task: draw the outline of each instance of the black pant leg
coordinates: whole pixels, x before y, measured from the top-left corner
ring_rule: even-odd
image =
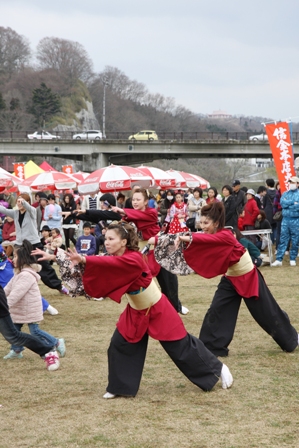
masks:
[[[258,270],[259,280],[259,297],[257,300],[253,299],[243,299],[250,313],[255,320],[276,342],[284,351],[291,352],[295,350],[298,345],[298,331],[291,325],[290,320],[286,312],[281,309],[271,293],[264,280],[261,273]]]
[[[181,312],[182,306],[178,296],[178,280],[176,275],[172,273],[161,267],[160,271],[156,278],[160,286],[162,293],[166,295],[166,296],[177,312]]]
[[[137,394],[139,388],[143,370],[146,355],[148,340],[148,334],[145,334],[143,338],[137,343],[131,343],[126,341],[122,336],[117,329],[116,329],[112,337],[108,351],[108,364],[109,370],[107,391],[115,395],[134,396]]]
[[[61,290],[62,286],[61,280],[58,277],[54,269],[47,260],[39,261],[38,259],[41,257],[37,256],[36,257],[38,262],[42,267],[41,271],[39,273],[44,284],[50,288],[53,289]],[[38,248],[43,250],[43,247],[41,243],[40,243],[32,245],[34,248]]]
[[[220,377],[222,366],[223,365],[205,346],[202,342],[194,336],[187,334],[186,338],[176,341],[160,341],[161,345],[183,374],[193,383],[205,391],[211,390],[218,381]]]
[[[235,290],[229,280],[224,277],[222,277],[214,296],[211,305],[204,318],[200,332],[199,338],[212,353],[217,356],[228,356],[229,351],[228,347],[233,337],[239,310],[242,299]]]

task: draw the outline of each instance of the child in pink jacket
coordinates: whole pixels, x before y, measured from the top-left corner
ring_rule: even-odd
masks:
[[[31,254],[33,247],[29,241],[24,240],[22,245],[19,249],[15,251],[13,261],[15,269],[15,275],[9,282],[4,289],[8,302],[11,317],[16,328],[20,331],[24,324],[28,324],[30,333],[49,345],[49,349],[53,348],[59,352],[62,357],[65,355],[65,344],[64,339],[58,339],[47,333],[39,328],[39,321],[43,320],[43,313],[42,308],[41,295],[38,284],[40,277],[37,272],[42,268],[36,263],[36,259]],[[9,353],[3,358],[6,359],[22,358],[24,347],[20,347],[12,345]]]

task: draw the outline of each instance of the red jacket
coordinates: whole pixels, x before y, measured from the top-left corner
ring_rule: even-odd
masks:
[[[3,241],[13,241],[16,239],[16,235],[12,236],[9,234],[15,232],[15,225],[14,221],[11,222],[5,221],[3,225],[2,232],[2,237]]]
[[[244,207],[245,215],[243,221],[243,226],[254,226],[255,224],[256,219],[259,213],[259,209],[256,202],[254,198],[248,200]]]

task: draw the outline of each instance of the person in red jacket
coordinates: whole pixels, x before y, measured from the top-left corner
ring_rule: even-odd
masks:
[[[154,281],[146,259],[139,251],[137,234],[133,226],[124,222],[114,224],[110,224],[105,235],[105,244],[108,256],[82,256],[72,249],[68,249],[68,256],[73,265],[81,264],[85,268],[82,277],[85,291],[94,297],[108,297],[115,302],[120,303],[125,293],[128,301],[127,305],[118,320],[108,351],[108,385],[103,399],[112,399],[118,396],[134,397],[138,392],[144,366],[149,336],[159,341],[163,348],[182,373],[194,384],[205,391],[209,391],[221,379],[223,389],[231,388],[233,382],[233,378],[227,366],[217,359],[204,345],[202,341],[187,332],[180,317]],[[43,259],[54,259],[55,255],[43,253]],[[40,250],[34,250],[34,254],[42,255]]]
[[[143,188],[139,188],[134,191],[132,198],[132,203],[133,209],[129,208],[121,209],[117,207],[112,207],[112,211],[119,213],[125,221],[136,224],[139,240],[139,246],[141,250],[146,246],[149,239],[150,238],[158,234],[161,230],[158,224],[158,217],[157,210],[148,207],[148,196],[146,190]],[[176,311],[184,315],[189,312],[188,308],[182,305],[178,296],[178,281],[177,276],[160,267],[156,262],[152,250],[148,254],[149,262],[153,276],[156,276],[158,282],[161,288],[162,293],[166,295],[168,299],[172,304]]]
[[[16,233],[14,219],[8,216],[5,219],[2,230],[2,236],[3,240],[2,245],[6,254],[7,258],[8,257],[12,256],[14,243],[16,239]]]
[[[255,228],[255,222],[260,212],[255,199],[255,191],[252,189],[248,189],[246,194],[247,198],[247,201],[244,208],[244,212],[243,225],[245,230],[254,230]],[[255,244],[256,240],[256,236],[254,235],[247,235],[246,237]]]

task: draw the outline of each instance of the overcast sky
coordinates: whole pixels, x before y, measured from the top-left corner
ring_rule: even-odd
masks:
[[[145,84],[151,93],[160,93],[165,96],[175,98],[176,102],[198,113],[209,113],[221,109],[231,114],[259,116],[276,120],[290,118],[299,122],[299,0],[253,0],[249,1],[231,0],[91,0],[0,0],[0,25],[11,28],[29,39],[33,51],[42,37],[58,37],[76,41],[83,45],[91,58],[96,72],[102,71],[106,65],[117,67],[129,77]]]

